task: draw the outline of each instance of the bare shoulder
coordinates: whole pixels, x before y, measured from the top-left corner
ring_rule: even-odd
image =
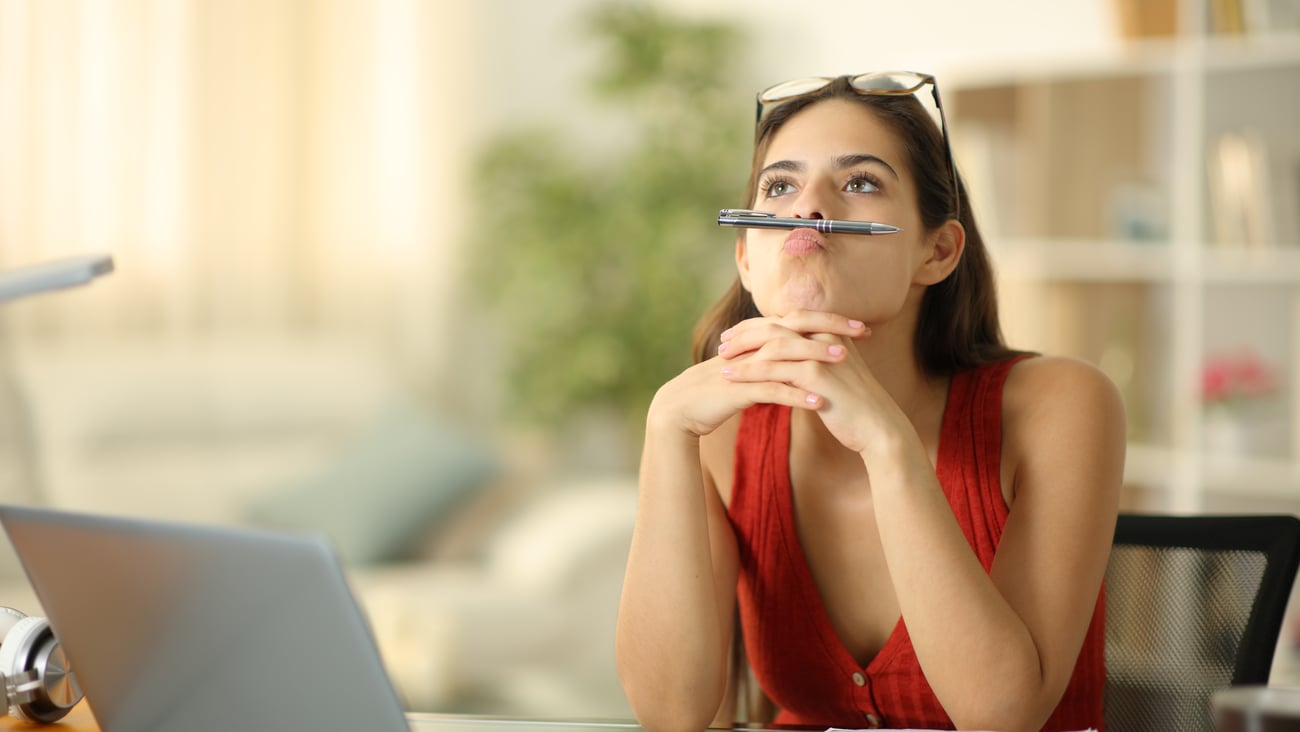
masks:
[[[1122,477],[1128,430],[1123,400],[1117,386],[1097,367],[1077,359],[1058,357],[1038,357],[1023,360],[1012,368],[1003,391],[1003,486],[1008,503],[1024,497],[1027,492],[1084,490],[1117,493]]]
[[[1080,418],[1091,417],[1110,420],[1118,419],[1121,427],[1124,419],[1124,408],[1122,398],[1117,387],[1099,368],[1082,360],[1052,356],[1043,356],[1023,360],[1013,367],[1006,381],[1003,398],[1004,418],[1009,427],[1025,419],[1033,422],[1035,418],[1066,417],[1073,414]]]
[[[742,414],[738,413],[727,420],[711,433],[700,438],[700,451],[701,467],[707,483],[716,489],[725,506],[729,506],[732,485],[734,480],[735,447]]]

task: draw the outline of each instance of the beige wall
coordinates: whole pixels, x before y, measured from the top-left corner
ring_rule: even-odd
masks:
[[[20,341],[116,337],[177,338],[216,332],[343,332],[425,367],[431,359],[452,282],[463,192],[458,180],[470,121],[463,113],[466,90],[467,10],[461,5],[402,0],[368,2],[141,0],[106,2],[2,0],[0,4],[0,252],[0,267],[85,251],[111,251],[119,271],[101,287],[17,305],[3,315]]]

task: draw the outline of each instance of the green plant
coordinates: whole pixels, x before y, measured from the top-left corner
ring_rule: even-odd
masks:
[[[722,24],[681,20],[644,5],[618,3],[595,11],[588,26],[605,51],[589,89],[594,99],[619,111],[628,126],[619,136],[633,141],[612,150],[594,150],[568,130],[530,127],[509,131],[489,143],[479,160],[475,194],[481,218],[514,223],[508,228],[484,226],[472,244],[471,284],[506,338],[507,403],[514,417],[537,426],[558,427],[569,417],[594,410],[614,411],[636,428],[656,388],[690,363],[689,344],[692,325],[724,287],[732,271],[732,235],[713,224],[719,208],[740,204],[748,155],[749,85],[734,73],[741,40],[738,31]]]

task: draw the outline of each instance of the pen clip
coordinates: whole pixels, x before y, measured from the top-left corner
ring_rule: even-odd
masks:
[[[720,213],[721,217],[756,218],[771,218],[775,216],[773,213],[746,209],[723,209]]]

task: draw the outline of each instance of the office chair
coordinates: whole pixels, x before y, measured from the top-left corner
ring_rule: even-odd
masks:
[[[1181,516],[1120,514],[1106,576],[1106,664],[1105,720],[1110,732],[1133,730],[1211,730],[1210,697],[1215,690],[1229,686],[1267,683],[1285,611],[1300,560],[1300,520],[1293,516]]]

